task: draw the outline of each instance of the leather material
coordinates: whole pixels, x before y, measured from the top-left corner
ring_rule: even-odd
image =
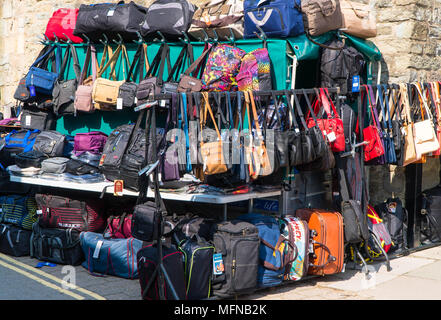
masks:
[[[377,33],[376,18],[374,14],[369,5],[359,3],[351,1],[345,0],[340,0],[340,4],[342,13],[345,32],[354,36],[364,39],[376,37]]]
[[[332,30],[336,30],[342,28],[344,25],[344,23],[339,0],[303,0],[302,3],[303,20],[305,29],[310,35],[314,36],[318,36]]]

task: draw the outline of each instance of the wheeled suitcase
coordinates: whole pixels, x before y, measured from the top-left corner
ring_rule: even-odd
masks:
[[[341,213],[319,209],[297,209],[295,216],[306,221],[311,232],[312,242],[312,247],[310,251],[310,264],[308,271],[308,275],[326,275],[339,273],[343,270],[344,254],[344,238],[343,219]]]
[[[285,280],[297,281],[307,276],[309,265],[310,230],[307,222],[296,217],[292,216],[286,216],[282,219],[279,219],[282,234],[294,244],[297,251],[287,248],[285,256],[288,262],[285,272]]]
[[[18,257],[22,256],[26,256],[30,255],[30,238],[32,232],[10,224],[0,224],[0,252],[9,255]]]

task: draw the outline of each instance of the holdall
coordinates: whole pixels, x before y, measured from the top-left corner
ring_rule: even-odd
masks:
[[[35,222],[32,227],[32,232],[30,240],[30,256],[39,260],[52,262],[58,264],[70,265],[75,266],[80,265],[84,260],[84,255],[80,243],[80,232],[74,229],[42,228],[38,222]]]
[[[50,158],[43,161],[42,161],[41,165],[41,169],[42,173],[55,174],[61,174],[65,172],[66,170],[67,164],[70,160],[69,158],[59,157],[53,157],[55,158]]]
[[[46,26],[45,36],[51,41],[55,41],[57,37],[59,41],[65,42],[70,41],[73,43],[78,44],[83,42],[83,39],[74,35],[73,32],[75,28],[76,23],[79,10],[78,8],[61,8],[55,11],[54,11]]]
[[[104,230],[106,226],[106,219],[102,211],[103,207],[102,203],[96,200],[91,200],[83,201],[59,196],[44,194],[36,194],[35,197],[38,207],[41,212],[38,221],[42,228],[72,228],[79,231],[83,231],[100,232]]]
[[[344,23],[339,0],[302,0],[301,4],[303,16],[304,27],[307,33],[308,33],[312,36],[318,36],[332,30],[336,30],[344,27]]]
[[[52,94],[53,98],[53,105],[54,113],[58,116],[71,115],[75,114],[75,106],[74,108],[75,95],[77,88],[81,75],[81,71],[75,46],[69,43],[69,51],[67,48],[65,54],[58,79],[54,86]],[[75,75],[75,79],[65,80],[64,77],[65,71],[69,61],[71,55],[73,62],[73,67]]]
[[[107,221],[107,226],[104,232],[104,236],[107,238],[119,239],[123,239],[133,237],[131,232],[132,218],[132,214],[128,214],[125,212],[120,216],[110,216]]]
[[[181,36],[183,32],[187,32],[189,30],[195,10],[195,6],[191,2],[184,0],[155,0],[149,7],[145,16],[145,20],[141,28],[141,34],[145,37],[150,37],[155,36],[158,31],[162,33],[166,37],[170,38],[171,37]]]
[[[257,279],[257,287],[268,287],[275,286],[283,282],[286,266],[297,258],[297,248],[291,240],[286,238],[281,234],[280,227],[276,218],[256,213],[251,213],[239,216],[238,219],[251,223],[258,228],[260,241],[259,256],[259,267]],[[285,254],[285,249],[288,245],[294,252],[293,257],[289,260],[286,259]]]
[[[322,131],[324,139],[330,142],[329,143],[333,152],[340,152],[345,150],[345,141],[343,121],[341,119],[332,101],[332,99],[328,99],[329,95],[327,88],[321,88],[316,91],[316,96],[317,98],[313,109],[315,114],[318,114],[319,108],[323,108],[327,116],[327,119],[317,119],[318,125]],[[310,128],[316,125],[315,119],[310,116],[311,112],[309,111],[306,119],[308,127]]]
[[[32,230],[32,224],[36,222],[38,218],[37,213],[37,204],[34,198],[29,196],[13,195],[9,195],[7,196],[0,196],[0,222],[2,223],[13,224],[17,226],[26,230]]]
[[[26,256],[30,256],[30,245],[31,231],[20,228],[13,225],[7,224],[0,224],[0,252],[8,255],[17,257]]]
[[[267,48],[260,48],[254,50],[247,54],[243,57],[239,71],[236,77],[238,85],[238,89],[241,91],[251,90],[256,91],[268,91],[272,90],[271,66],[271,62],[269,56]]]
[[[142,300],[160,300],[159,289],[158,275],[154,280],[151,279],[158,265],[158,259],[157,244],[151,244],[141,248],[137,253],[137,262]],[[173,245],[163,245],[162,249],[163,259],[162,258],[163,265],[175,290],[177,295],[180,300],[186,300],[186,284],[183,261],[183,254]],[[171,290],[167,282],[164,282],[164,289],[166,300],[174,300]],[[148,291],[146,289],[148,282],[153,281],[153,282]]]
[[[279,219],[280,228],[283,236],[293,243],[297,249],[297,255],[295,257],[296,251],[291,249],[289,246],[285,248],[285,257],[288,262],[285,270],[284,279],[286,280],[297,281],[307,276],[309,265],[310,231],[307,222],[299,219],[293,216],[285,216],[283,219]]]
[[[80,239],[81,246],[86,260],[81,264],[85,268],[93,275],[99,274],[100,275],[111,275],[129,279],[138,279],[138,270],[136,256],[137,252],[142,248],[142,241],[133,238],[123,239],[107,239],[101,234],[90,232],[81,232]]]
[[[138,39],[137,32],[141,31],[141,27],[148,9],[131,1],[128,4],[123,1],[119,1],[116,3],[103,3],[88,5],[84,4],[80,5],[76,24],[73,33],[75,36],[82,37],[85,35],[93,42],[97,43],[104,33],[111,39],[118,39],[118,33],[126,43]]]
[[[313,247],[310,251],[310,264],[308,271],[308,275],[325,275],[338,273],[342,272],[344,260],[344,238],[343,219],[340,213],[331,211],[330,212],[319,209],[297,209],[295,215],[297,217],[308,222],[309,229],[311,230],[311,235]]]
[[[74,105],[75,115],[78,111],[90,113],[94,111],[94,104],[92,103],[92,99],[93,83],[95,82],[96,78],[97,69],[96,50],[93,45],[88,45],[86,53],[86,56],[82,70],[75,95]],[[90,62],[91,64],[92,72],[91,81],[87,84],[84,83],[86,79],[85,79],[88,72]]]
[[[251,0],[244,0],[244,38],[255,38],[258,36],[254,33],[260,34],[258,27],[269,37],[281,38],[294,37],[304,33],[305,31],[301,9],[301,0],[267,0],[263,1]]]
[[[210,243],[196,235],[193,238],[185,240],[179,245],[179,250],[184,254],[184,263],[186,282],[186,292],[188,300],[199,300],[209,298],[211,294],[211,283],[213,271],[213,256],[215,247]]]
[[[204,1],[198,2],[198,7],[193,16],[192,25],[187,33],[196,39],[205,38],[204,30],[210,39],[215,37],[214,30],[220,40],[227,40],[233,35],[235,39],[239,39],[243,38],[244,29],[243,20],[244,10],[243,5],[243,1],[239,0],[208,0]]]
[[[66,136],[54,130],[46,130],[40,132],[40,134],[36,137],[35,142],[33,145],[33,150],[38,151],[43,153],[49,157],[58,157],[63,155],[63,151],[66,143]]]
[[[107,141],[108,136],[104,133],[99,131],[92,131],[85,133],[77,133],[74,138],[74,148],[73,152],[77,157],[86,152],[89,152],[95,154],[101,154]]]
[[[32,97],[32,91],[36,91],[33,93],[39,93],[47,95],[52,95],[53,88],[56,81],[58,79],[61,65],[61,47],[57,45],[48,50],[45,54],[40,57],[32,64],[26,77],[26,86],[30,91]],[[55,51],[55,57],[56,67],[55,72],[46,71],[48,58],[50,58],[49,54],[53,54],[51,53]]]
[[[29,105],[24,107],[22,112],[20,116],[20,124],[22,129],[28,129],[32,130],[36,129],[42,131],[55,129],[56,123],[56,118],[52,111],[46,111]]]
[[[202,91],[233,91],[237,90],[237,85],[236,76],[239,71],[242,59],[246,53],[244,50],[229,44],[219,44],[210,51],[202,77]]]
[[[38,151],[30,150],[32,151],[25,152],[18,154],[14,157],[15,159],[15,164],[20,168],[29,168],[27,167],[41,168],[41,162],[48,158],[48,156]]]
[[[376,37],[377,33],[376,17],[370,5],[355,2],[346,0],[340,0],[340,5],[343,18],[343,22],[345,30],[344,32],[351,35],[364,39]]]
[[[259,264],[259,250],[260,246],[259,231],[256,226],[248,222],[241,220],[232,220],[218,223],[214,225],[212,238],[215,248],[215,256],[212,287],[213,289],[213,295],[222,298],[227,298],[237,294],[253,292],[257,287],[257,283]]]
[[[14,156],[23,152],[31,151],[35,142],[36,138],[39,134],[41,130],[34,129],[36,130],[13,130],[6,136],[4,138],[5,145],[0,151],[0,158],[2,164],[5,168],[15,164],[15,160]]]

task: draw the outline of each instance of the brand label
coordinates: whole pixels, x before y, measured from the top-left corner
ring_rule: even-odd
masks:
[[[95,249],[93,254],[93,258],[96,259],[99,257],[100,250],[103,244],[103,241],[101,240],[99,241],[98,241]]]

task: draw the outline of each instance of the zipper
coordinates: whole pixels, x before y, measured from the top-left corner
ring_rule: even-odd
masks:
[[[251,12],[255,12],[255,11],[259,12],[263,11],[262,12],[266,13],[268,9],[275,10],[278,12],[281,23],[282,30],[283,29],[285,29],[285,26],[282,14],[279,8],[277,7],[265,7],[261,8],[257,8],[249,11]],[[269,21],[269,18],[268,19]]]

